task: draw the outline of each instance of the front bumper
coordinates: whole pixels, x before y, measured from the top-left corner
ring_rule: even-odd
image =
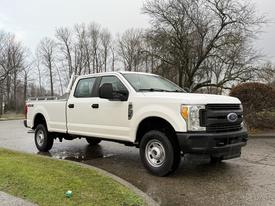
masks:
[[[241,148],[247,144],[248,137],[247,130],[243,129],[239,131],[220,133],[177,133],[177,137],[179,144],[180,148],[184,153],[197,154],[207,154],[213,157],[218,157],[224,159],[229,159],[241,156]]]

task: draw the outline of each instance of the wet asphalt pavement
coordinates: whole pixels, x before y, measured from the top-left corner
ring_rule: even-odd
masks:
[[[243,150],[242,158],[226,161],[220,164],[211,165],[207,159],[192,157],[185,157],[176,173],[168,177],[157,177],[153,176],[146,171],[140,161],[138,148],[128,147],[116,143],[102,142],[99,146],[91,147],[83,140],[64,141],[64,142],[55,141],[54,146],[50,153],[42,154],[57,158],[71,160],[80,162],[98,167],[108,171],[128,181],[146,193],[162,205],[248,205],[275,205],[275,138],[251,138],[247,146]],[[0,147],[33,153],[39,153],[34,145],[33,134],[27,134],[28,129],[23,127],[22,121],[5,121],[0,123]]]

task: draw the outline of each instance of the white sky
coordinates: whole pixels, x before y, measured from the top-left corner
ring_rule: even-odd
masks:
[[[77,23],[83,23],[96,22],[107,28],[115,35],[122,32],[131,27],[140,28],[146,27],[149,25],[147,16],[141,14],[141,8],[143,4],[143,0],[0,0],[0,29],[15,33],[18,39],[22,40],[27,47],[34,49],[42,37],[47,36],[53,36],[56,28],[62,26],[72,26]],[[272,59],[275,61],[275,24],[270,24],[264,28],[264,32],[260,35],[256,45],[259,48]],[[256,4],[260,14],[266,14],[270,20],[275,21],[275,0],[252,0]]]

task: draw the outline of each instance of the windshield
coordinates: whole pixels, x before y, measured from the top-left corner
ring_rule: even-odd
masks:
[[[142,92],[146,91],[151,92],[185,92],[184,90],[175,84],[168,80],[162,77],[154,75],[139,74],[133,73],[126,73],[128,74],[123,74],[123,75],[126,79],[134,88],[137,92]]]

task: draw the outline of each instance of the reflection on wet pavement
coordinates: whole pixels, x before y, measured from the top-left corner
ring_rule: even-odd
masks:
[[[51,157],[57,158],[58,159],[69,160],[79,162],[83,162],[90,159],[102,158],[106,158],[114,156],[114,154],[105,152],[103,151],[101,146],[99,145],[93,146],[87,145],[87,142],[86,145],[86,146],[80,148],[82,149],[77,148],[74,150],[67,150],[63,151],[55,150],[48,152],[37,152],[37,154],[41,155],[45,155]]]
[[[183,159],[179,168],[176,173],[168,177],[161,178],[153,176],[146,171],[140,161],[138,149],[124,146],[116,143],[104,142],[97,146],[90,146],[83,140],[64,141],[62,144],[56,141],[52,150],[48,153],[39,153],[37,154],[51,156],[55,158],[70,160],[92,165],[106,170],[119,176],[130,182],[148,194],[162,205],[274,205],[275,199],[275,139],[268,138],[262,139],[251,139],[243,152],[242,158],[228,161],[217,165],[210,164],[208,159],[191,156],[187,156]],[[33,140],[33,134],[27,134],[20,121],[13,121],[9,122],[0,122],[0,146],[12,149],[35,153],[37,152]]]

